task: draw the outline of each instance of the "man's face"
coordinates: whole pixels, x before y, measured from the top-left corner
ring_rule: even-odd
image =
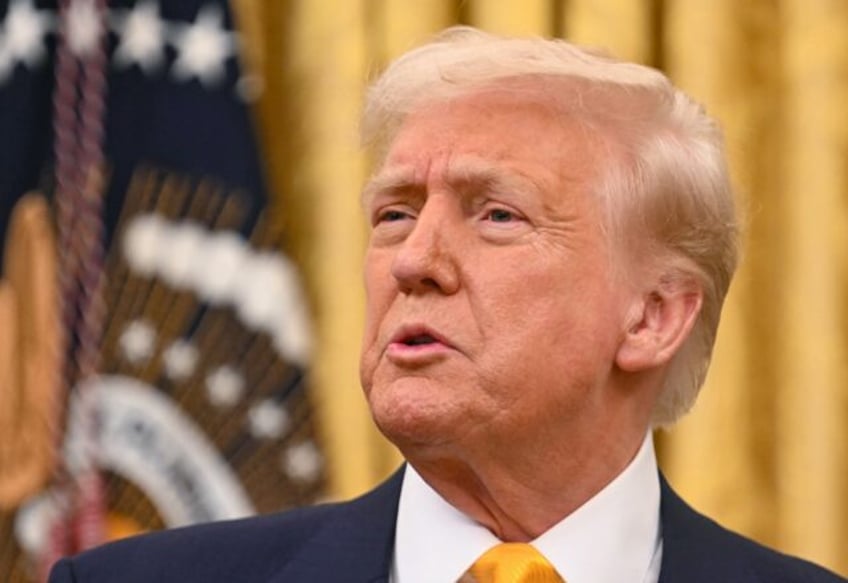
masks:
[[[601,230],[600,208],[591,193],[600,160],[600,142],[572,120],[556,117],[550,103],[521,101],[505,90],[490,89],[422,109],[408,116],[388,151],[385,163],[365,190],[364,204],[372,229],[365,265],[367,309],[361,364],[361,380],[375,420],[384,433],[406,452],[417,447],[457,447],[462,450],[521,446],[524,436],[556,443],[603,410],[606,386],[623,332],[624,300],[611,274],[609,251]]]

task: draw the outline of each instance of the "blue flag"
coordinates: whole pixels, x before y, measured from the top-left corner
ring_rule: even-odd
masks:
[[[310,354],[310,323],[297,269],[283,251],[285,234],[275,230],[269,212],[274,208],[250,107],[258,86],[239,58],[240,38],[228,3],[218,0],[111,2],[76,0],[65,3],[13,0],[0,8],[0,243],[3,247],[0,316],[14,323],[0,338],[0,409],[15,406],[18,420],[0,429],[0,571],[33,579],[51,542],[51,525],[80,519],[66,481],[85,489],[84,473],[93,469],[100,478],[103,534],[106,539],[160,528],[276,510],[312,502],[323,493],[324,466],[305,383]]]

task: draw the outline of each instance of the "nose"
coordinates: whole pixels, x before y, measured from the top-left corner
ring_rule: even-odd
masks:
[[[450,205],[431,197],[422,208],[415,220],[415,226],[400,246],[392,262],[392,274],[403,293],[412,294],[433,291],[448,295],[455,293],[459,286],[458,255],[456,246],[459,226],[453,218]]]

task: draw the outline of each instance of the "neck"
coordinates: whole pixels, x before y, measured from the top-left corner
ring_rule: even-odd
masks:
[[[581,439],[562,439],[560,447],[551,447],[550,441],[534,450],[523,447],[502,447],[487,448],[478,455],[462,447],[463,456],[443,452],[417,452],[407,457],[425,481],[447,501],[468,516],[487,528],[503,542],[525,542],[535,539],[589,500],[624,470],[637,453],[645,435],[646,427],[622,430],[623,425],[597,426],[593,433],[579,432]],[[528,451],[544,452],[544,455],[522,455]]]

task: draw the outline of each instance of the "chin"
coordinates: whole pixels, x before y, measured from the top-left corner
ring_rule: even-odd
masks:
[[[447,440],[456,428],[456,423],[450,414],[450,407],[435,399],[431,391],[420,392],[413,387],[401,387],[394,385],[387,387],[372,387],[369,396],[370,409],[376,425],[388,439],[403,451],[407,447],[434,445]]]

